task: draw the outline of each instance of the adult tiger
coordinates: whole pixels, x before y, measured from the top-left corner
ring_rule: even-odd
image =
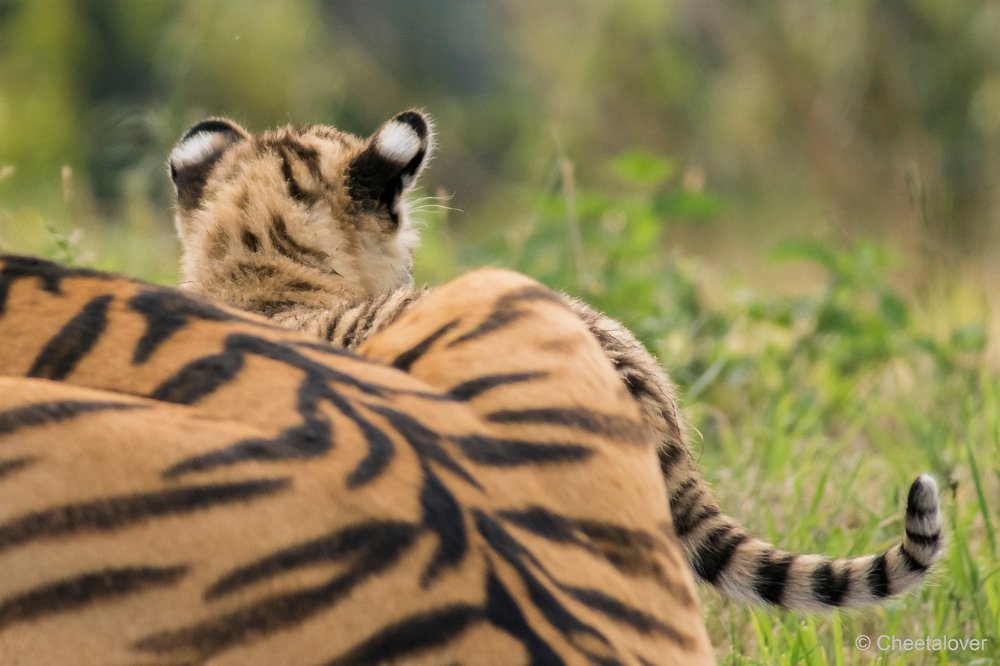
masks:
[[[493,270],[472,273],[434,292],[360,347],[360,356],[178,292],[29,258],[3,257],[0,268],[0,664],[241,664],[496,663],[712,664],[693,584],[670,525],[654,450],[634,403],[589,332],[554,293],[517,274]]]

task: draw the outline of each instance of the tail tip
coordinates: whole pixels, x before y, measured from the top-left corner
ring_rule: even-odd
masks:
[[[904,545],[910,557],[918,556],[922,569],[927,569],[944,552],[945,544],[937,483],[931,476],[925,473],[920,475],[913,483],[908,494],[905,519],[906,531]]]
[[[926,512],[933,511],[938,508],[939,500],[938,486],[934,478],[927,473],[923,473],[915,479],[909,490],[907,501],[907,507],[920,512]]]

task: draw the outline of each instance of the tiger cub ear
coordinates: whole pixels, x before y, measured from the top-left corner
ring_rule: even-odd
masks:
[[[367,141],[364,148],[351,161],[347,170],[347,183],[350,196],[366,210],[378,210],[387,213],[392,222],[398,224],[399,220],[401,195],[412,186],[423,167],[427,162],[433,147],[433,127],[429,117],[419,111],[412,110],[401,113],[382,125]]]
[[[241,127],[228,119],[220,118],[210,118],[195,124],[183,135],[171,152],[168,161],[170,175],[176,190],[178,205],[185,210],[192,210],[199,205],[207,178],[212,168],[229,147],[240,141],[248,139],[250,135]]]

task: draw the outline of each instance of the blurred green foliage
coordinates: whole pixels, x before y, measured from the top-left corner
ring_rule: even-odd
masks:
[[[169,228],[170,191],[162,169],[163,157],[186,126],[206,115],[227,113],[256,130],[281,123],[325,121],[362,134],[405,106],[423,106],[438,119],[441,151],[427,182],[430,192],[443,188],[465,214],[451,216],[449,229],[462,245],[479,242],[511,218],[531,214],[534,202],[520,194],[544,188],[558,159],[570,159],[586,181],[613,188],[622,169],[641,167],[638,162],[608,169],[609,159],[634,149],[672,157],[680,168],[695,168],[729,206],[710,228],[760,248],[796,230],[863,232],[962,251],[996,250],[1000,211],[1000,8],[987,0],[953,3],[924,0],[869,0],[830,4],[783,1],[760,5],[694,0],[666,3],[653,0],[499,1],[311,0],[1,0],[0,5],[0,163],[16,170],[0,182],[0,201],[6,211],[29,205],[50,215],[60,202],[60,168],[72,167],[80,209],[100,225],[119,224],[144,206],[150,225]],[[665,205],[703,215],[717,208],[685,195]],[[10,224],[0,227],[0,237],[19,244]],[[690,240],[700,252],[713,250],[709,240]]]

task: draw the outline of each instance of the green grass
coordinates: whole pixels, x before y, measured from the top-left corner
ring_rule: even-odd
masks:
[[[680,225],[695,230],[725,204],[696,189],[684,189],[672,162],[634,152],[609,165],[622,179],[621,190],[610,194],[587,190],[573,181],[571,168],[554,169],[552,191],[528,194],[525,205],[532,215],[511,220],[472,244],[450,229],[443,209],[429,220],[418,262],[422,278],[435,283],[472,266],[492,263],[510,266],[580,296],[630,325],[658,356],[680,386],[693,447],[724,508],[759,535],[784,548],[846,557],[884,549],[900,539],[905,492],[917,474],[929,470],[941,485],[949,540],[948,554],[925,589],[877,609],[825,615],[792,614],[731,604],[704,589],[704,615],[721,664],[991,664],[1000,661],[1000,575],[997,554],[1000,496],[1000,371],[990,363],[992,317],[983,288],[937,267],[911,292],[901,292],[893,279],[894,269],[917,260],[862,240],[843,245],[796,238],[759,261],[807,264],[820,279],[783,295],[758,293],[726,276],[723,267],[672,251],[667,241]],[[139,207],[122,221],[100,221],[81,214],[55,221],[33,210],[0,211],[1,247],[89,264],[168,284],[176,280],[177,249],[165,215]],[[854,642],[860,637],[985,639],[986,650],[912,651],[858,650]]]

